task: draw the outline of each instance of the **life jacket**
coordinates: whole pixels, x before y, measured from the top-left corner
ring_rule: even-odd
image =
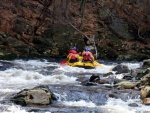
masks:
[[[69,59],[72,60],[76,60],[77,58],[77,54],[70,53],[69,55]]]
[[[72,49],[69,51],[69,53],[78,54],[78,52]]]
[[[84,52],[83,56],[83,60],[86,61],[90,61],[91,60],[91,56],[89,52]]]
[[[71,54],[71,59],[74,60],[76,59],[76,54]]]

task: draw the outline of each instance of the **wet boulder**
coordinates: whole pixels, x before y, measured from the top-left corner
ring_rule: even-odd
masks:
[[[101,79],[101,80],[97,82],[100,84],[109,84],[111,82],[107,79]]]
[[[113,73],[111,72],[107,72],[109,73],[103,74],[103,77],[107,77],[111,75],[113,75]]]
[[[128,80],[132,80],[133,78],[134,77],[130,74],[125,74],[122,79]]]
[[[89,82],[95,82],[100,80],[100,76],[97,74],[92,74],[91,78],[90,76]]]
[[[143,63],[142,67],[145,68],[149,68],[150,66],[150,59],[146,59],[148,60],[144,60]]]
[[[123,77],[123,79],[130,80],[137,79],[135,80],[140,80],[140,77],[141,79],[144,75],[145,69],[144,69],[138,68],[140,69],[132,69],[131,68],[130,73],[125,73]]]
[[[126,89],[133,89],[135,86],[136,85],[129,81],[122,81],[114,85],[114,87]]]
[[[146,75],[149,73],[150,73],[150,68],[146,68],[148,69],[140,69],[142,70],[137,73],[135,78],[138,80],[140,80]]]
[[[130,71],[128,67],[124,65],[120,64],[118,65],[112,69],[112,71],[116,71],[116,74],[127,73],[131,72]]]
[[[16,95],[12,97],[11,100],[12,101],[16,104],[24,106],[29,105],[45,105],[52,104],[52,101],[55,100],[56,100],[56,98],[52,92],[50,90],[48,86],[40,86],[36,87],[32,89],[25,89],[16,94],[14,94]]]
[[[117,92],[110,92],[105,96],[109,98],[114,98],[118,99],[119,97],[120,96],[115,93]]]
[[[140,94],[140,96],[143,102],[143,104],[150,105],[150,86],[146,86],[142,88]]]
[[[147,74],[143,77],[141,79],[137,84],[138,87],[145,86],[150,86],[150,73],[148,74]]]
[[[109,80],[105,79],[100,79],[100,76],[97,74],[92,74],[92,75],[89,80],[89,82],[91,82],[101,84],[109,84]]]
[[[88,80],[84,80],[86,81],[82,81],[81,84],[84,86],[97,86],[98,84],[99,83],[91,82]]]
[[[148,105],[150,105],[150,98],[144,98],[143,100],[143,104]]]
[[[145,72],[145,74],[150,74],[150,68],[147,68]]]
[[[85,86],[97,86],[99,84],[92,82],[82,82],[81,84]]]
[[[150,86],[146,86],[142,88],[140,94],[141,99],[148,98],[150,98]]]
[[[82,85],[89,86],[94,86],[100,84],[108,84],[109,82],[109,81],[104,79],[100,79],[100,76],[97,74],[92,74],[92,75],[89,80],[84,81],[83,80]]]

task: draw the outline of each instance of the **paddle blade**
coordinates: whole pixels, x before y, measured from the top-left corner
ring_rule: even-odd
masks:
[[[59,63],[62,65],[66,65],[67,64],[67,60],[65,60]]]

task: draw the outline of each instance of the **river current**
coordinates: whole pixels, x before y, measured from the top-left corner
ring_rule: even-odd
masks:
[[[5,61],[1,59],[0,66],[0,104],[0,113],[37,113],[35,112],[42,113],[71,113],[69,112],[76,113],[146,113],[150,112],[149,106],[145,106],[141,104],[140,96],[138,94],[131,98],[128,94],[124,94],[127,99],[121,99],[111,98],[105,99],[105,94],[109,91],[104,88],[99,89],[99,87],[93,86],[83,86],[80,82],[84,80],[88,80],[93,73],[98,73],[102,77],[103,74],[113,71],[110,70],[118,63],[113,62],[109,63],[104,61],[102,62],[104,67],[105,68],[88,69],[66,66],[62,66],[56,61],[50,61],[45,59],[39,60],[24,60],[18,59],[20,60]],[[58,97],[58,100],[51,106],[44,107],[40,108],[36,106],[37,107],[22,107],[13,103],[8,101],[12,94],[14,94],[24,89],[29,89],[39,85],[47,85],[51,88],[53,93]],[[122,64],[127,65],[131,69],[135,69],[140,67],[141,63],[132,63],[126,62]],[[113,72],[115,74],[111,75],[120,79],[122,78],[122,74],[117,75]],[[135,107],[129,106],[130,103],[135,103],[139,106]]]

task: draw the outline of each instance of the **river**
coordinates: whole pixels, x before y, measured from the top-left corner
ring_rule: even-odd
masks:
[[[110,62],[102,61],[104,68],[89,69],[77,68],[79,67],[62,66],[55,60],[38,59],[30,60],[25,60],[18,59],[10,61],[1,60],[0,65],[0,103],[0,112],[3,113],[37,113],[93,113],[146,113],[150,112],[149,106],[142,105],[139,94],[134,94],[131,96],[126,93],[121,94],[121,98],[115,99],[117,98],[105,98],[109,91],[113,91],[116,89],[105,88],[103,85],[99,86],[84,86],[80,83],[85,80],[88,80],[93,73],[98,73],[102,77],[103,74],[110,72],[113,67],[119,63],[114,62]],[[51,89],[54,94],[58,97],[58,100],[51,105],[46,107],[42,107],[34,106],[23,107],[16,105],[9,101],[9,98],[14,94],[24,89],[32,88],[39,85],[48,85]],[[131,69],[135,69],[141,66],[141,62],[124,62],[123,64],[127,65]],[[117,75],[113,72],[115,74],[111,75],[121,79],[122,73]],[[134,107],[128,105],[131,103],[135,103],[138,105]]]

